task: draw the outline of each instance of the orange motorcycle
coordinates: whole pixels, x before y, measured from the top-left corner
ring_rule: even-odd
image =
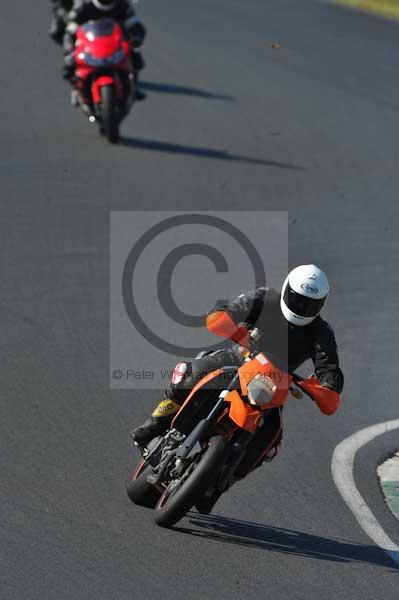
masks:
[[[223,367],[203,377],[192,390],[176,415],[168,432],[151,442],[127,483],[127,494],[134,503],[155,509],[155,521],[159,526],[170,527],[176,523],[194,506],[201,507],[204,499],[217,497],[224,492],[238,479],[237,471],[246,454],[247,448],[257,430],[263,423],[266,411],[284,405],[290,393],[300,399],[303,391],[318,403],[318,395],[322,395],[322,388],[314,377],[305,380],[296,374],[288,374],[257,349],[256,344],[260,337],[259,331],[255,328],[250,335],[249,348],[242,348],[243,362],[241,366]],[[230,382],[220,393],[220,379]],[[215,398],[215,389],[219,388]]]

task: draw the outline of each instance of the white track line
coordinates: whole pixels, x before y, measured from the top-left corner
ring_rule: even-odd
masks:
[[[342,497],[353,513],[361,527],[372,540],[383,550],[388,554],[391,559],[399,565],[399,548],[386,534],[376,519],[359,492],[354,481],[353,472],[354,459],[357,451],[376,437],[385,433],[399,428],[399,419],[397,419],[366,428],[356,433],[342,441],[335,449],[333,455],[331,468],[334,481]]]

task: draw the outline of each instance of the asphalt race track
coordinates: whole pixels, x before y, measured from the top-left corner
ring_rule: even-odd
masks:
[[[366,426],[398,417],[397,364],[399,269],[398,204],[399,98],[399,25],[312,0],[204,0],[200,3],[150,0],[137,6],[150,31],[145,49],[147,101],[138,106],[123,126],[124,141],[116,148],[105,143],[82,115],[69,106],[68,89],[59,76],[61,55],[47,38],[48,2],[8,3],[2,7],[1,116],[1,313],[0,516],[1,599],[66,599],[233,598],[398,600],[398,569],[361,529],[334,486],[330,471],[332,451],[341,440]],[[289,210],[291,265],[314,260],[324,266],[335,286],[325,313],[336,329],[346,381],[342,409],[335,417],[323,417],[310,402],[291,402],[286,412],[284,444],[278,458],[225,495],[210,518],[193,513],[173,531],[157,529],[148,510],[136,508],[127,500],[123,484],[134,457],[126,434],[131,424],[143,421],[156,399],[149,393],[109,390],[109,211],[114,210]],[[390,433],[361,450],[354,465],[357,486],[386,532],[398,543],[399,525],[387,510],[377,485],[375,468],[380,459],[398,448],[398,434]]]

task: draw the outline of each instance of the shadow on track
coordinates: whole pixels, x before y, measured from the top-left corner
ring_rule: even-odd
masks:
[[[163,153],[192,156],[202,158],[208,158],[218,160],[235,162],[293,170],[304,170],[304,168],[293,164],[254,158],[233,154],[227,151],[208,148],[174,144],[175,143],[164,142],[153,140],[148,140],[136,138],[126,138],[121,138],[119,145],[136,149],[153,151]]]
[[[238,545],[270,551],[329,561],[345,563],[365,563],[385,567],[397,573],[397,569],[386,554],[376,546],[364,545],[322,537],[298,531],[286,529],[218,516],[189,513],[188,518],[193,528],[173,527],[177,531],[192,535]]]
[[[219,94],[205,91],[195,87],[181,86],[172,84],[141,81],[139,86],[145,91],[169,94],[178,95],[183,95],[212,100],[233,102],[236,100],[231,95]]]

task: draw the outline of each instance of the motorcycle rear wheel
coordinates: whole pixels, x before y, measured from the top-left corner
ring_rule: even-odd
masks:
[[[101,87],[101,129],[103,133],[107,138],[110,143],[116,143],[120,140],[119,125],[119,120],[117,110],[115,92],[114,86],[110,85],[105,85]]]
[[[155,521],[159,526],[166,527],[171,527],[181,519],[195,504],[207,488],[212,482],[213,478],[219,471],[224,461],[227,442],[222,436],[216,436],[211,438],[209,447],[204,453],[195,468],[185,481],[181,484],[172,482],[165,490],[157,502],[155,509]],[[174,485],[177,489],[172,489]]]
[[[152,467],[143,459],[141,459],[136,468],[131,475],[130,480],[126,482],[126,490],[128,496],[133,503],[149,508],[154,508],[158,501],[161,495],[161,492],[147,482],[147,477],[152,471]]]

